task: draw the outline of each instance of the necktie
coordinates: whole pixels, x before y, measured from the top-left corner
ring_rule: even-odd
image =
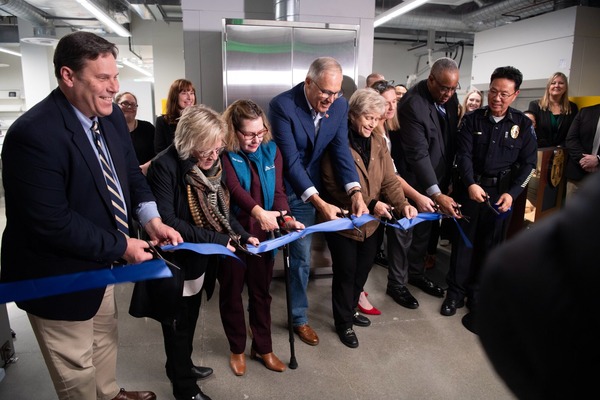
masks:
[[[97,121],[93,121],[92,130],[94,137],[94,141],[96,145],[103,173],[108,190],[110,194],[111,201],[118,230],[127,236],[129,236],[129,231],[125,203],[117,187],[117,183],[112,169],[108,161],[107,153],[104,151],[101,139],[101,134]]]

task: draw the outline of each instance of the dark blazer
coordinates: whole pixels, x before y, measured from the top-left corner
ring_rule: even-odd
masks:
[[[598,122],[600,118],[600,104],[598,105],[582,108],[577,115],[572,123],[566,138],[566,145],[569,155],[565,172],[568,179],[579,181],[589,174],[580,167],[579,162],[584,154],[591,154],[595,134]]]
[[[600,174],[593,174],[567,202],[565,208],[540,221],[494,250],[482,271],[480,298],[477,319],[479,338],[496,371],[518,399],[586,399],[596,388],[598,367],[588,367],[595,365],[600,357],[600,348],[597,344],[598,336],[600,298],[597,293],[597,283],[600,279],[600,270],[595,262],[598,256],[598,227],[600,223],[600,213],[595,211],[600,201]]]
[[[161,152],[165,149],[172,143],[174,139],[174,135],[177,125],[178,124],[169,124],[165,119],[165,115],[161,115],[156,118],[155,122],[154,145],[154,150],[156,155]]]
[[[443,193],[447,193],[450,182],[450,173],[456,150],[456,137],[458,121],[458,100],[455,93],[445,105],[448,120],[445,122],[440,119],[432,97],[427,87],[427,80],[422,80],[405,94],[398,105],[398,116],[400,123],[400,129],[397,134],[391,136],[392,150],[392,156],[400,174],[409,184],[422,193],[434,184],[438,184]]]
[[[336,162],[339,184],[344,185],[351,182],[360,182],[349,150],[347,134],[348,102],[343,98],[337,99],[330,107],[325,117],[321,120],[318,134],[316,135],[312,116],[304,92],[304,82],[272,99],[269,105],[269,119],[272,127],[274,139],[283,156],[286,190],[288,194],[295,193],[299,198],[309,187],[314,186],[317,190],[321,190],[321,179],[320,175],[321,159],[326,149],[330,150],[332,159]]]
[[[97,157],[72,107],[59,89],[55,89],[51,94],[16,120],[6,135],[2,152],[3,166],[2,171],[6,197],[6,226],[2,240],[2,263],[1,278],[4,282],[66,274],[110,267],[126,250],[126,239],[117,229],[109,195]],[[109,117],[99,118],[100,128],[103,133],[123,191],[130,220],[133,216],[138,203],[155,200],[139,168],[123,113],[113,104],[113,112]],[[103,297],[104,288],[101,288],[17,303],[19,307],[39,317],[58,320],[86,320],[95,315]]]
[[[552,133],[551,110],[541,110],[538,99],[530,102],[528,110],[535,115],[536,121],[536,132],[538,147],[560,146],[564,145],[567,134],[573,121],[578,113],[578,108],[576,104],[570,101],[571,113],[560,116],[558,130],[555,137]]]

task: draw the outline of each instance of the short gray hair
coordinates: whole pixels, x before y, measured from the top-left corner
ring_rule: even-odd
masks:
[[[212,109],[203,104],[190,106],[185,108],[178,122],[174,136],[174,145],[181,159],[185,160],[191,157],[194,150],[210,151],[209,147],[219,140],[224,141],[227,130],[227,126],[218,113]]]
[[[436,60],[432,66],[430,74],[437,78],[439,78],[441,74],[445,71],[458,71],[459,69],[458,65],[455,60],[447,57],[443,57]]]
[[[342,68],[338,61],[331,57],[319,57],[312,62],[307,73],[306,77],[314,81],[318,80],[325,72],[332,70],[338,70],[342,75]]]
[[[373,113],[382,115],[385,113],[386,105],[386,99],[378,93],[374,88],[363,88],[357,90],[351,97],[349,101],[349,115],[356,117],[364,114]]]

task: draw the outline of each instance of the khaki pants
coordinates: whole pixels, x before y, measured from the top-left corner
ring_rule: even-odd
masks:
[[[44,319],[30,314],[28,316],[39,345],[59,399],[64,400],[110,400],[117,396],[120,389],[116,382],[117,340],[117,311],[114,294],[114,286],[110,285],[106,289],[103,300],[97,313],[92,319],[84,321],[60,321]]]

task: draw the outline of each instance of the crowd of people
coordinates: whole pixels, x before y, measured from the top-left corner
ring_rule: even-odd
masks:
[[[354,327],[371,325],[368,316],[380,313],[368,300],[363,286],[383,245],[388,269],[387,294],[407,310],[420,307],[408,284],[442,300],[439,313],[449,317],[466,304],[470,311],[462,321],[469,330],[497,334],[488,327],[497,320],[479,317],[481,297],[488,308],[493,296],[480,291],[480,280],[489,253],[504,241],[514,200],[523,192],[536,168],[538,146],[566,146],[569,153],[567,176],[573,187],[599,168],[600,106],[581,109],[568,100],[567,76],[558,72],[550,78],[543,98],[530,104],[530,117],[511,106],[519,94],[523,76],[514,66],[497,67],[491,75],[485,106],[483,92],[473,89],[458,103],[459,65],[446,56],[434,62],[427,77],[408,89],[374,73],[346,100],[342,92],[343,68],[331,56],[314,59],[303,82],[271,99],[267,113],[251,99],[236,100],[221,114],[197,101],[193,83],[181,78],[171,84],[164,113],[153,123],[136,119],[138,104],[133,92],[119,92],[115,45],[91,33],[77,31],[62,38],[55,51],[54,64],[58,88],[14,123],[6,137],[2,153],[7,223],[2,242],[2,280],[6,282],[98,269],[151,260],[153,246],[186,242],[219,244],[236,253],[247,267],[242,268],[231,258],[187,252],[166,252],[174,278],[136,282],[129,311],[133,316],[153,318],[161,324],[166,358],[165,371],[176,399],[209,399],[196,382],[210,375],[213,369],[192,364],[193,341],[203,293],[210,300],[219,282],[218,297],[221,320],[230,351],[230,368],[237,377],[246,373],[246,341],[251,336],[250,358],[261,360],[267,369],[282,373],[287,366],[274,354],[271,337],[270,293],[275,251],[257,257],[247,251],[246,244],[257,246],[276,232],[298,231],[320,222],[370,213],[375,219],[357,228],[324,234],[332,257],[332,324],[342,343],[351,349],[360,346]],[[156,399],[155,393],[127,391],[116,384],[117,327],[113,285],[101,288],[17,303],[28,315],[59,398]],[[309,325],[307,288],[311,269],[311,235],[289,244],[289,268],[292,329],[305,344],[318,346],[319,334]],[[429,246],[442,234],[440,220],[422,222],[405,231],[381,224],[436,211],[457,221],[468,241],[460,237],[458,229],[450,229],[451,255],[445,288],[429,279],[425,271]],[[248,296],[247,310],[241,295],[246,284]],[[53,141],[47,141],[47,127],[52,127]]]

